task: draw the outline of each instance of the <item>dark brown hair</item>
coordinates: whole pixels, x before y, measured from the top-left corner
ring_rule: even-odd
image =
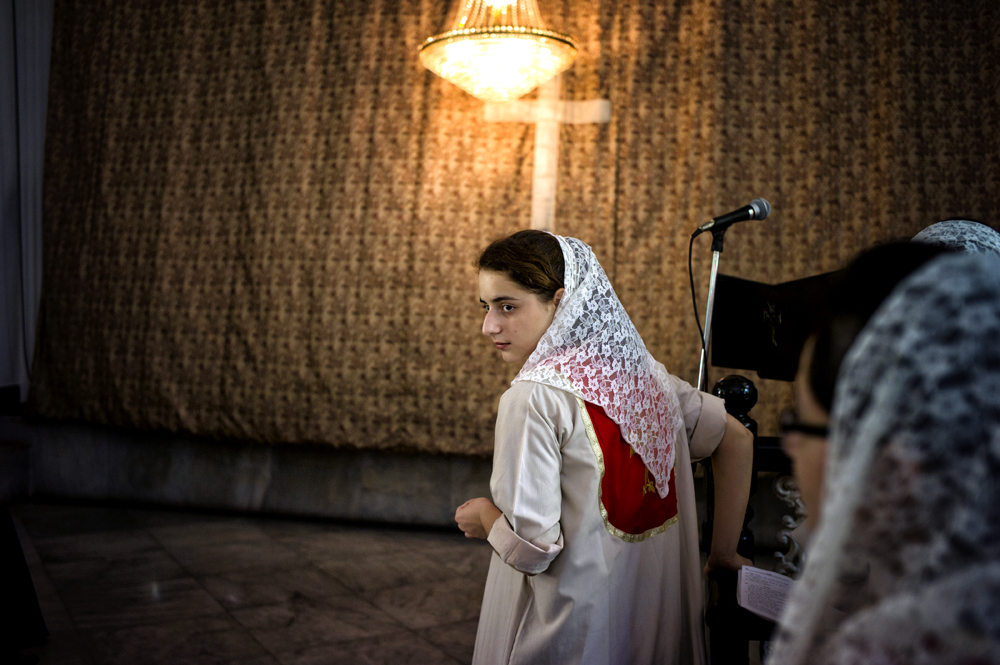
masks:
[[[561,248],[557,239],[550,233],[538,230],[524,230],[494,241],[481,254],[476,264],[478,271],[488,270],[502,273],[523,288],[539,296],[543,302],[550,302],[559,288],[564,288],[564,262]]]
[[[813,331],[816,341],[809,369],[809,385],[817,401],[829,414],[832,410],[834,393],[841,364],[848,351],[871,317],[901,281],[934,258],[949,251],[945,248],[917,242],[895,242],[875,247],[859,254],[843,272],[839,282],[828,299],[825,313]]]

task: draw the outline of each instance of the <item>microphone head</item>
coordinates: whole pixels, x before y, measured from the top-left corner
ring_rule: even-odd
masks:
[[[750,206],[754,212],[754,219],[764,219],[769,215],[771,207],[768,201],[762,198],[758,198],[751,201]]]

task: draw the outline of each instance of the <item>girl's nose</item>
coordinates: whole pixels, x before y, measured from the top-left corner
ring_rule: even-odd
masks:
[[[495,316],[492,311],[486,313],[482,329],[482,333],[487,336],[495,335],[501,331]]]

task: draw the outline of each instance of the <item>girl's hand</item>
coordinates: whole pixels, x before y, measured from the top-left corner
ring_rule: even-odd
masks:
[[[497,518],[502,514],[488,498],[480,497],[465,502],[456,510],[455,519],[459,527],[465,534],[467,538],[485,539]]]
[[[709,555],[704,571],[706,576],[711,574],[716,571],[721,570],[739,571],[743,565],[747,565],[752,566],[753,564],[750,560],[738,554],[734,553],[732,555],[726,556],[713,553]]]

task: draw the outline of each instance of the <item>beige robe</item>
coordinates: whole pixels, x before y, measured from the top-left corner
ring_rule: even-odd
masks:
[[[684,416],[686,437],[677,441],[674,473],[678,504],[678,519],[664,530],[635,543],[614,535],[602,516],[599,498],[601,475],[598,443],[588,433],[589,417],[582,401],[570,393],[535,382],[517,382],[501,398],[497,424],[491,489],[495,505],[504,513],[494,524],[488,540],[494,548],[476,641],[473,665],[538,663],[611,665],[616,663],[701,664],[705,662],[702,583],[691,461],[711,455],[725,432],[726,418],[722,400],[695,390],[689,384],[671,376]]]

